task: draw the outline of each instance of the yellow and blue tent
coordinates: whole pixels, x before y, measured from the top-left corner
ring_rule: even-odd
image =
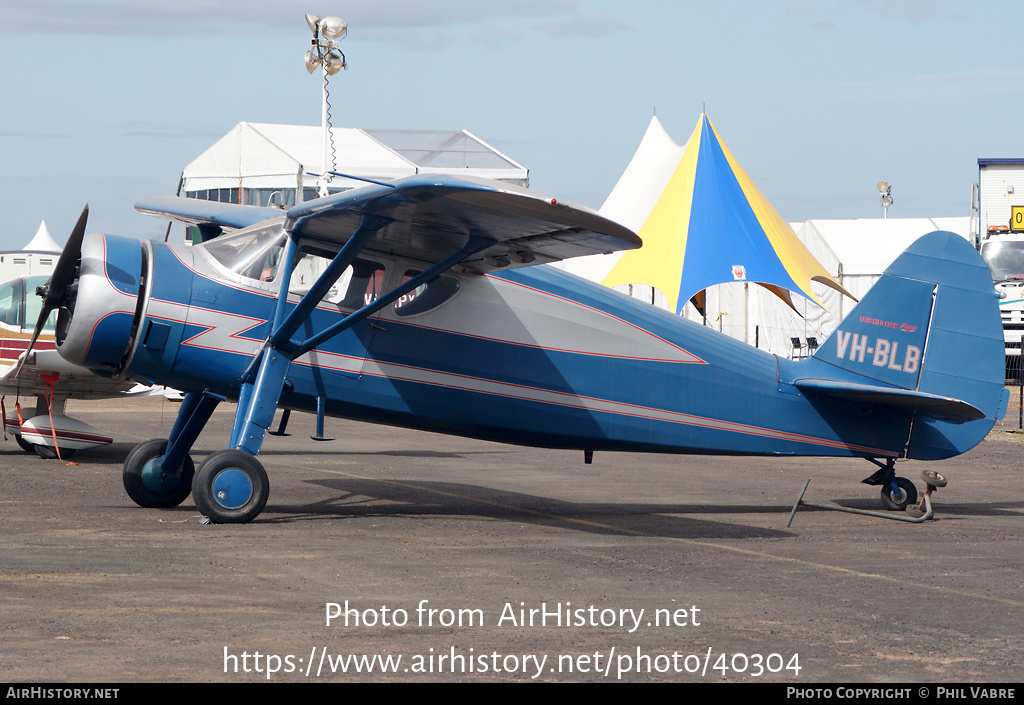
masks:
[[[610,287],[628,284],[649,284],[660,290],[678,315],[691,297],[711,286],[734,281],[748,281],[763,285],[792,306],[789,292],[798,292],[824,308],[809,284],[814,280],[854,298],[826,272],[751,180],[722,141],[706,114],[702,115],[665,188],[638,232],[644,244],[640,249],[625,252],[601,283]]]

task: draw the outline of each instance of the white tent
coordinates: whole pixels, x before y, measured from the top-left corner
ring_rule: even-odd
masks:
[[[682,315],[758,347],[783,356],[807,355],[814,342],[821,343],[856,303],[828,287],[813,282],[812,290],[827,310],[802,297],[793,297],[795,311],[762,287],[743,282],[732,282],[707,288],[703,316],[688,303]],[[948,230],[968,238],[969,218],[945,218],[842,220],[814,220],[790,224],[799,239],[823,267],[842,286],[860,299],[888,265],[919,236],[935,230]],[[686,145],[677,145],[654,117],[632,159],[599,212],[636,231],[643,225],[686,149]],[[567,260],[561,267],[592,281],[602,281],[622,254],[618,253]],[[636,284],[615,288],[667,309],[666,297],[649,286]]]
[[[63,248],[55,242],[49,232],[44,221],[42,221],[35,235],[32,239],[22,250],[25,252],[60,253]]]
[[[60,254],[62,247],[55,242],[49,233],[43,220],[40,225],[35,235],[23,249],[19,250],[0,252],[0,283],[5,283],[23,277],[48,275],[52,273]]]
[[[856,296],[862,297],[880,275],[910,244],[923,235],[936,230],[947,230],[969,239],[969,216],[942,218],[868,219],[840,220],[808,220],[794,227],[799,237],[806,242],[811,239],[824,241],[842,264],[843,285]]]
[[[186,195],[212,200],[265,206],[274,191],[280,192],[283,204],[288,205],[313,197],[317,176],[325,170],[321,127],[249,123],[241,122],[184,168],[182,175],[182,189]],[[478,176],[507,181],[517,185],[528,186],[528,170],[467,131],[364,130],[353,128],[331,128],[335,171],[358,178],[334,177],[330,189],[333,193],[362,184],[357,178],[384,181],[410,175],[427,173]]]
[[[763,349],[786,355],[792,352],[791,337],[800,336],[802,340],[817,335],[822,326],[822,318],[835,318],[814,304],[800,297],[793,298],[800,315],[788,307],[776,296],[762,287],[741,282],[710,286],[706,291],[705,317],[688,303],[682,314]],[[657,117],[653,117],[632,159],[600,210],[602,214],[634,230],[639,230],[667,185],[687,148],[687,144],[679,145],[669,136]],[[593,281],[601,282],[618,260],[621,252],[568,260],[556,266]],[[824,241],[810,230],[801,239],[815,257],[835,279],[841,283],[839,260]],[[644,283],[615,287],[637,298],[667,309],[671,308],[662,292]],[[830,309],[839,305],[840,295],[830,288],[813,284],[814,292]]]
[[[786,306],[775,296],[760,287],[738,282],[715,286],[707,289],[705,307],[707,325],[762,349],[787,357],[808,355],[808,338],[819,344],[833,332],[843,318],[857,303],[838,294],[832,289],[814,283],[814,292],[829,310],[824,310],[803,297],[794,297],[795,310]],[[936,230],[947,230],[969,239],[969,216],[946,218],[814,220],[791,224],[798,237],[832,276],[858,299],[864,295],[892,262],[919,237]],[[683,315],[692,320],[705,321],[689,305]],[[794,348],[793,337],[799,339],[799,348]]]
[[[675,144],[655,115],[651,121],[632,159],[599,211],[603,215],[633,230],[638,231],[667,185],[687,146]],[[554,265],[592,281],[601,282],[621,256],[621,252],[606,255],[596,255],[565,260]],[[650,285],[634,284],[615,288],[665,308],[669,308],[664,296]]]
[[[808,341],[820,343],[837,326],[843,315],[856,303],[831,288],[812,281],[812,291],[824,305],[825,309],[801,296],[793,296],[793,309],[766,289],[743,282],[731,282],[707,288],[705,296],[705,316],[701,316],[692,306],[687,306],[683,316],[698,321],[759,348],[786,357],[808,354]],[[859,297],[860,293],[850,290],[843,276],[844,268],[840,258],[816,229],[805,230],[798,224],[790,224],[798,238],[830,275],[847,290]],[[800,340],[798,348],[792,342],[795,337]]]

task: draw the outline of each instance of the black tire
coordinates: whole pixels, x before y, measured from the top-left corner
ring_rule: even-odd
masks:
[[[918,495],[916,487],[912,482],[905,478],[901,477],[896,477],[895,481],[900,490],[898,495],[893,493],[889,485],[885,485],[881,491],[881,499],[883,504],[887,509],[895,511],[903,511],[909,506],[917,503]]]
[[[34,452],[40,459],[54,459],[58,458],[56,450],[48,446],[40,444],[32,444],[22,440],[20,436],[18,436],[19,444],[24,443],[28,445],[29,452]],[[75,449],[63,449],[60,453],[61,459],[68,459],[74,455]],[[24,444],[22,447],[25,448]]]
[[[947,478],[939,472],[932,470],[926,470],[922,472],[922,478],[925,483],[934,487],[937,488],[945,487],[948,483]]]
[[[186,455],[176,473],[144,474],[147,468],[147,464],[164,456],[168,443],[167,439],[153,439],[137,446],[128,454],[123,467],[123,485],[129,497],[139,506],[149,508],[168,508],[177,506],[190,496],[195,471],[194,464],[190,456]]]
[[[256,517],[263,509],[269,496],[269,480],[263,466],[254,456],[240,450],[226,450],[212,454],[200,466],[193,481],[193,497],[198,509],[214,523],[247,523]]]

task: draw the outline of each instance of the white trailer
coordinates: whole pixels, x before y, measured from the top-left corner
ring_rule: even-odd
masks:
[[[1005,337],[1008,373],[1016,377],[1021,371],[1022,340],[1024,336],[1024,159],[1014,158],[978,159],[979,179],[972,202],[975,225],[972,229],[978,247],[992,274],[993,282],[1000,297],[1000,309]]]

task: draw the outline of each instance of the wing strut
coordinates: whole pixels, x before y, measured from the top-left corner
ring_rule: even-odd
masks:
[[[411,279],[379,297],[373,302],[350,314],[338,322],[299,344],[299,355],[306,353],[355,324],[390,304],[419,286],[430,281],[468,257],[488,248],[494,244],[492,240],[471,237],[460,250]]]
[[[256,456],[261,448],[264,435],[271,425],[291,362],[425,283],[430,281],[467,258],[492,246],[495,242],[489,238],[469,237],[460,249],[368,304],[321,331],[301,341],[292,338],[322,299],[379,229],[388,224],[391,219],[365,214],[359,226],[311,288],[291,310],[287,310],[288,284],[297,259],[297,237],[289,237],[278,280],[282,282],[275,310],[272,332],[242,379],[239,400],[229,446]]]
[[[292,335],[306,319],[378,230],[393,220],[371,215],[363,215],[359,226],[314,284],[286,317],[284,313],[288,294],[287,284],[290,280],[295,263],[297,250],[296,237],[289,237],[283,265],[285,269],[279,278],[282,283],[278,298],[273,325],[273,332],[268,343],[273,347],[287,346]]]

